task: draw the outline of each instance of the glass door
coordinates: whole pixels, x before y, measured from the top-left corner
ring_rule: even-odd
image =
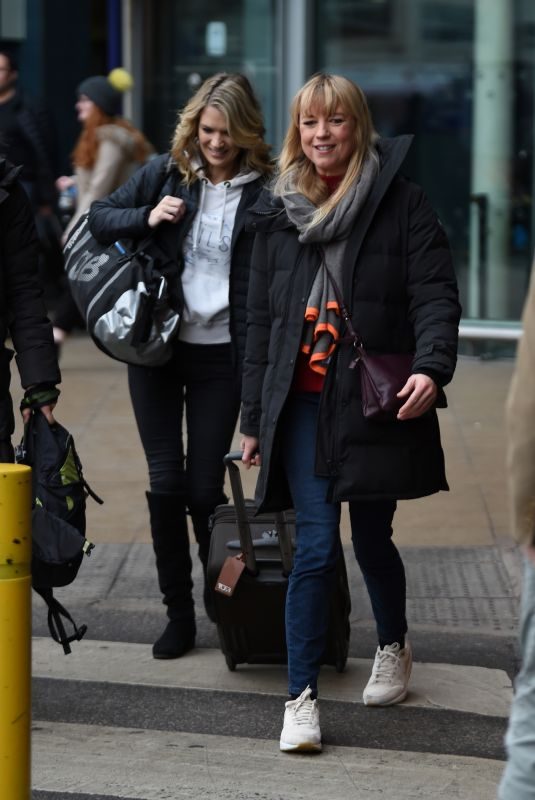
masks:
[[[488,0],[316,0],[316,69],[344,73],[366,91],[378,132],[388,137],[410,132],[416,136],[403,171],[425,188],[447,231],[460,284],[464,318],[491,322],[519,320],[529,278],[533,249],[534,106],[533,99],[535,4],[530,0],[493,0],[490,15]]]
[[[273,143],[277,124],[276,116],[278,75],[275,61],[276,17],[277,0],[226,0],[225,4],[217,0],[198,0],[186,3],[179,0],[144,1],[143,8],[144,31],[143,40],[144,105],[143,114],[145,132],[160,151],[166,150],[176,123],[177,112],[206,78],[219,71],[242,72],[251,80],[264,111],[268,141]]]

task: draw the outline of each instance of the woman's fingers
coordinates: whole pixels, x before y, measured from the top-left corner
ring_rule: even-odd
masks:
[[[151,211],[148,220],[149,227],[153,228],[165,221],[173,223],[177,223],[184,215],[186,208],[183,200],[172,196],[166,195],[160,201]]]
[[[45,417],[50,425],[55,424],[55,419],[52,412],[55,407],[55,403],[47,405],[41,407],[41,412]]]
[[[41,407],[40,410],[47,420],[47,422],[51,425],[55,424],[55,419],[52,412],[55,407],[55,403],[47,405]],[[29,422],[32,412],[31,408],[26,408],[21,411],[22,415],[23,423],[26,424]]]
[[[399,411],[397,417],[400,421],[416,418],[420,416],[432,407],[436,399],[437,393],[437,386],[429,376],[421,374],[415,374],[410,376],[406,384],[398,394],[399,398],[409,397]]]
[[[242,461],[247,470],[251,466],[260,466],[261,462],[261,458],[258,449],[259,443],[257,438],[255,437],[244,435],[241,440],[240,445],[242,452]]]

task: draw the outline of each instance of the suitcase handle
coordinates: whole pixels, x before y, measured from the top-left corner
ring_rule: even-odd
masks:
[[[240,471],[235,462],[242,461],[242,451],[234,451],[225,455],[223,461],[228,471],[237,520],[240,543],[245,560],[246,567],[254,575],[258,574],[258,570],[249,521],[247,515]],[[276,512],[275,517],[283,571],[285,577],[291,572],[293,564],[293,554],[291,540],[284,512]]]

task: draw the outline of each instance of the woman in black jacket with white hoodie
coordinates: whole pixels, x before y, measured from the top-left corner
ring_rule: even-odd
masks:
[[[190,514],[205,572],[209,546],[209,519],[216,505],[225,502],[223,457],[230,447],[239,409],[241,370],[245,340],[245,311],[253,233],[245,230],[245,213],[256,200],[271,167],[260,108],[247,79],[241,75],[218,74],[205,81],[180,114],[169,156],[155,158],[112,195],[92,205],[89,223],[93,236],[105,243],[121,238],[143,239],[152,232],[154,241],[170,260],[167,273],[172,301],[183,313],[173,359],[161,368],[128,366],[130,394],[149,469],[150,490],[147,494],[159,582],[170,622],[153,647],[154,658],[178,658],[195,645],[195,623],[186,510]],[[211,614],[209,590],[205,583],[204,597],[207,614]],[[187,453],[184,446],[182,433],[184,412],[187,426]]]

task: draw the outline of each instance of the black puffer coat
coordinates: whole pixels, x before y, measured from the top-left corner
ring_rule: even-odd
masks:
[[[10,334],[16,353],[16,360],[23,388],[39,385],[55,385],[61,380],[53,339],[51,325],[47,317],[37,274],[39,248],[30,204],[25,192],[17,179],[21,170],[5,160],[0,160],[0,440],[7,441],[13,432],[14,422],[11,398],[9,394],[11,350],[5,347],[5,339]]]
[[[141,240],[150,235],[158,247],[170,260],[170,268],[164,271],[169,279],[175,305],[180,310],[183,302],[179,276],[183,267],[182,248],[185,237],[192,223],[198,207],[199,195],[199,181],[189,187],[181,183],[181,175],[167,154],[154,159],[135,173],[129,181],[107,197],[92,204],[89,220],[89,228],[96,239],[104,243],[110,243],[120,238]],[[231,246],[231,263],[229,287],[230,329],[235,364],[240,371],[243,363],[246,331],[246,302],[252,249],[254,240],[254,231],[245,230],[245,219],[247,211],[257,200],[263,185],[261,178],[244,185],[234,223]],[[186,214],[178,224],[164,222],[153,230],[147,225],[150,212],[164,195],[171,195],[183,199],[186,205]]]
[[[440,388],[440,398],[446,402],[441,388],[451,380],[455,368],[460,310],[456,280],[445,233],[422,189],[397,174],[410,144],[411,136],[378,142],[382,168],[356,224],[361,232],[344,280],[343,292],[355,326],[369,351],[383,353],[414,352],[413,372],[431,375]],[[290,389],[302,334],[305,304],[321,259],[315,247],[298,243],[298,233],[287,216],[282,203],[266,193],[251,213],[251,226],[257,233],[253,255],[248,307],[248,332],[243,380],[241,432],[260,438],[262,465],[257,486],[257,501],[263,511],[287,508],[291,502],[280,459],[281,441],[278,424]],[[410,421],[374,422],[363,419],[358,370],[349,370],[352,346],[342,343],[330,363],[321,399],[316,452],[316,474],[331,477],[331,500],[416,498],[447,488],[436,410]]]

